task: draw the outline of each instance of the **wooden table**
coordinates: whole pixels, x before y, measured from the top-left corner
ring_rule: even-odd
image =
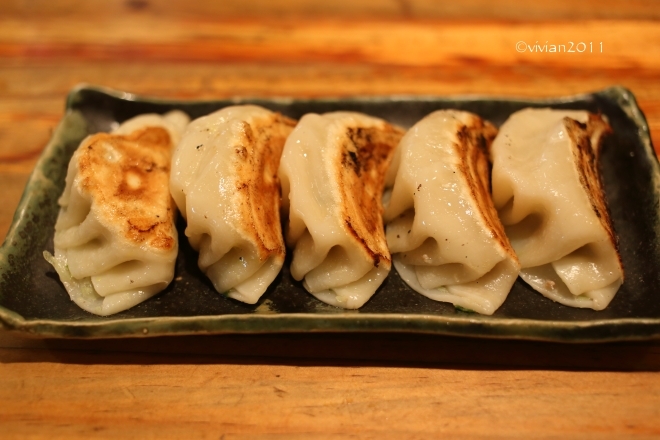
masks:
[[[660,7],[654,1],[556,1],[549,5],[524,6],[509,0],[496,5],[484,0],[437,4],[429,0],[356,0],[271,2],[267,0],[195,1],[19,0],[0,3],[0,185],[4,190],[0,213],[0,236],[4,237],[28,176],[62,113],[66,92],[81,81],[149,95],[183,98],[217,98],[231,96],[325,96],[401,94],[479,94],[509,96],[553,96],[592,91],[619,83],[633,90],[648,119],[656,147],[660,143]],[[302,438],[390,437],[433,438],[441,435],[495,437],[553,437],[652,438],[660,435],[660,342],[574,345],[391,334],[349,335],[320,334],[192,337],[94,341],[37,340],[0,332],[0,438],[138,437],[143,438],[180,437],[211,438],[257,437]],[[519,41],[531,46],[591,42],[592,52],[559,53],[516,51]]]

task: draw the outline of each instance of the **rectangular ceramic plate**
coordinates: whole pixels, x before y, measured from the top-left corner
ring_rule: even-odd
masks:
[[[4,327],[46,337],[74,337],[85,338],[224,333],[254,333],[319,331],[342,332],[405,332],[577,342],[660,338],[660,268],[659,175],[658,162],[651,144],[646,122],[630,91],[617,87],[591,94],[542,100],[471,97],[392,97],[321,99],[245,99],[210,101],[171,101],[141,98],[131,94],[92,87],[78,87],[68,97],[67,112],[44,151],[28,183],[9,232],[0,252],[0,321]],[[197,268],[197,256],[181,233],[175,281],[163,292],[136,307],[110,317],[98,317],[81,310],[69,298],[52,267],[42,257],[43,250],[53,251],[53,229],[58,210],[57,200],[63,189],[68,161],[81,140],[90,133],[108,130],[116,123],[142,113],[161,113],[177,108],[196,118],[233,103],[255,103],[297,119],[307,113],[346,110],[362,112],[408,127],[435,109],[455,108],[473,112],[499,126],[513,112],[525,107],[545,107],[588,110],[606,115],[615,133],[606,139],[600,165],[614,226],[619,236],[626,278],[616,297],[604,311],[568,308],[543,297],[518,279],[503,306],[491,317],[457,311],[451,304],[434,302],[409,289],[394,270],[371,300],[358,311],[345,311],[324,304],[309,295],[288,273],[288,265],[256,305],[244,304],[220,295]],[[180,232],[186,226],[179,220]]]

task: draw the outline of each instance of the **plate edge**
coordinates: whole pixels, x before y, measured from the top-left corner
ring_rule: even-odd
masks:
[[[516,319],[509,319],[505,322],[492,322],[442,316],[384,314],[360,316],[357,321],[378,322],[382,320],[400,320],[408,323],[446,325],[451,327],[432,329],[412,329],[402,326],[396,329],[359,327],[350,329],[338,328],[283,328],[278,330],[232,329],[211,329],[205,328],[176,332],[167,332],[156,327],[152,332],[148,327],[154,325],[153,321],[164,320],[160,325],[169,325],[173,322],[198,321],[200,317],[167,317],[123,319],[85,323],[48,320],[28,320],[19,314],[0,305],[0,328],[41,337],[74,338],[90,339],[95,338],[134,337],[197,334],[221,334],[294,333],[304,331],[333,332],[387,332],[426,333],[467,337],[547,341],[558,342],[601,342],[660,339],[660,318],[627,318],[615,320],[581,321],[551,321]],[[29,201],[28,189],[38,180],[37,176],[46,161],[52,157],[58,135],[75,108],[76,99],[85,91],[94,91],[118,99],[172,105],[194,103],[212,103],[222,101],[240,102],[250,100],[258,100],[283,103],[304,102],[362,101],[385,102],[410,100],[423,101],[442,101],[453,100],[476,101],[485,100],[509,102],[518,101],[533,104],[557,104],[592,98],[599,95],[610,98],[616,95],[619,106],[631,110],[627,114],[641,130],[643,142],[649,156],[654,158],[654,166],[658,177],[658,160],[650,138],[648,124],[632,92],[621,86],[615,86],[591,93],[585,93],[559,97],[536,98],[477,95],[436,96],[432,95],[405,95],[332,97],[322,98],[264,97],[236,97],[224,99],[194,100],[167,99],[138,95],[102,86],[79,84],[70,91],[66,100],[66,113],[55,129],[29,177],[4,242],[0,248],[0,278],[6,271],[7,253]],[[650,331],[627,337],[614,336],[582,339],[564,339],[559,336],[523,335],[511,335],[506,332],[496,333],[466,333],[459,331],[467,325],[485,325],[490,328],[501,329],[517,326],[534,326],[536,330],[605,329],[611,326],[630,325]],[[335,322],[339,317],[334,315],[280,314],[270,317],[251,314],[247,315],[219,315],[206,320],[205,324],[246,320],[259,321],[263,319],[276,320],[325,318]],[[98,331],[113,323],[130,325],[134,329],[127,333]],[[82,336],[72,336],[69,332],[76,329],[84,329],[90,332]],[[356,314],[342,319],[348,322],[356,320]]]

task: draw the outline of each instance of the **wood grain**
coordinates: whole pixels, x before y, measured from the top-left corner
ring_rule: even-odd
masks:
[[[401,437],[424,438],[441,435],[492,436],[494,432],[507,439],[537,437],[541,426],[548,436],[591,435],[608,438],[631,436],[649,437],[660,435],[657,425],[659,385],[653,373],[564,372],[560,371],[483,371],[434,368],[301,366],[282,365],[278,366],[228,364],[130,365],[83,365],[46,362],[31,364],[29,369],[14,370],[12,383],[4,384],[0,397],[17,402],[4,407],[0,417],[5,431],[22,437],[47,433],[50,437],[65,438],[89,436],[108,438],[113,437],[166,438],[179,437],[212,438],[259,437],[306,438],[311,436],[327,438]],[[621,394],[636,396],[621,406]],[[16,401],[15,396],[30,390],[30,397]],[[611,383],[616,383],[618,393],[611,393]],[[2,366],[0,372],[7,373],[7,366]],[[99,402],[99,389],[103,400]]]
[[[508,341],[487,341],[420,335],[296,335],[222,336],[93,341],[35,340],[0,334],[0,377],[4,378],[0,392],[0,423],[17,437],[43,434],[64,438],[92,435],[107,438],[127,435],[150,438],[179,437],[188,433],[202,438],[267,437],[347,437],[426,438],[443,434],[521,438],[589,435],[608,438],[638,436],[650,438],[659,434],[660,396],[660,344],[604,344],[570,345]],[[619,370],[637,370],[635,374]]]
[[[191,99],[236,96],[293,96],[302,97],[402,94],[420,95],[559,96],[598,90],[618,83],[633,91],[647,117],[656,148],[660,145],[660,11],[655,1],[557,1],[545,4],[473,0],[441,3],[428,0],[292,0],[282,3],[263,0],[191,1],[121,0],[11,0],[0,3],[0,184],[5,194],[0,210],[0,237],[5,235],[29,173],[63,113],[65,95],[75,84],[86,82],[153,96]],[[351,335],[313,334],[192,337],[94,341],[41,340],[0,332],[0,422],[2,438],[181,438],[334,438],[535,437],[657,438],[660,434],[660,342],[572,345],[392,334]],[[516,52],[517,41],[533,45],[590,42],[603,53]]]
[[[218,20],[151,17],[129,16],[117,21],[104,18],[42,18],[30,26],[20,19],[0,18],[0,57],[25,58],[51,58],[105,60],[201,61],[205,60],[283,62],[315,61],[339,63],[363,63],[380,65],[472,68],[485,65],[493,66],[532,65],[618,69],[658,69],[660,65],[660,27],[657,22],[644,20],[591,20],[547,23],[451,22],[446,21],[316,20],[312,22],[301,22],[297,20]],[[516,43],[525,42],[525,52],[516,51]],[[556,53],[550,53],[545,44],[559,46]],[[166,33],[152,31],[157,28],[167,29]],[[68,27],[76,28],[76,33],[68,32]]]
[[[452,19],[544,20],[592,18],[605,19],[660,19],[660,11],[655,0],[607,0],[591,1],[557,0],[545,3],[523,3],[513,0],[494,2],[487,0],[466,0],[459,2],[441,2],[429,0],[337,0],[330,2],[320,2],[316,0],[290,0],[277,2],[269,0],[215,1],[161,0],[6,0],[0,4],[0,15],[13,16],[29,19],[36,17],[71,16],[75,15],[87,17],[101,15],[112,18],[122,17],[128,14],[148,14],[160,16],[221,18],[232,17],[294,17],[299,19],[334,18],[394,18],[398,19],[413,18]]]

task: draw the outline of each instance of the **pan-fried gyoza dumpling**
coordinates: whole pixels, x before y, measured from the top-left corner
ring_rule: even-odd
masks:
[[[484,314],[491,314],[504,302],[519,272],[519,263],[506,237],[489,194],[489,168],[486,150],[498,130],[472,113],[452,110],[441,110],[430,114],[412,127],[405,135],[398,147],[395,160],[394,184],[385,212],[387,244],[393,255],[394,265],[402,279],[414,290],[434,300],[443,301]]]
[[[612,130],[602,117],[583,111],[575,111],[544,109],[524,109],[512,115],[503,125],[492,146],[493,172],[493,198],[508,236],[520,260],[522,268],[520,275],[528,284],[548,298],[569,306],[602,310],[608,305],[623,282],[623,271],[617,248],[617,242],[607,209],[599,176],[597,162],[602,136]]]
[[[218,292],[226,294],[230,297],[251,304],[256,303],[279,273],[285,259],[285,247],[282,235],[279,214],[279,183],[277,172],[284,142],[296,123],[292,120],[258,106],[245,105],[228,107],[190,122],[174,154],[170,186],[173,198],[187,222],[186,234],[193,248],[199,252],[198,266],[209,278]]]
[[[291,273],[296,280],[302,280],[305,289],[322,301],[335,306],[351,309],[359,308],[372,296],[391,270],[391,260],[384,236],[381,199],[386,174],[395,147],[403,134],[402,130],[382,120],[357,113],[337,112],[322,115],[308,114],[303,117],[286,142],[280,166],[283,200],[289,211],[287,242],[294,250]]]
[[[163,116],[152,114],[139,116],[125,122],[111,133],[100,133],[87,137],[76,151],[69,164],[65,189],[59,201],[61,208],[55,227],[54,244],[55,256],[45,251],[44,256],[53,265],[73,301],[83,309],[95,314],[104,316],[125,310],[149,298],[165,288],[172,281],[178,248],[177,235],[174,222],[176,211],[168,186],[171,155],[175,145],[188,122],[188,116],[176,110]]]

